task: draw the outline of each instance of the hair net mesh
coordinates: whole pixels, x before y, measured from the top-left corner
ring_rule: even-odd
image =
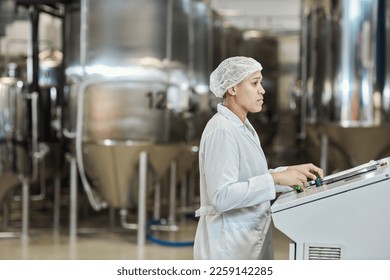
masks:
[[[217,68],[211,73],[210,78],[210,89],[217,97],[221,97],[225,94],[228,89],[235,86],[250,75],[257,71],[261,71],[263,68],[261,64],[252,58],[239,56],[228,58],[221,62]]]

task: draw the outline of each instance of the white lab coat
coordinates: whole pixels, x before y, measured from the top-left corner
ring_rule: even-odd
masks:
[[[276,197],[276,188],[272,177],[268,168],[266,159],[260,144],[259,138],[253,127],[247,119],[244,125],[237,116],[222,104],[218,104],[217,112],[206,126],[201,138],[199,154],[200,186],[201,206],[196,212],[196,216],[200,217],[195,237],[194,248],[194,259],[273,259],[272,236],[271,232],[270,201]],[[281,191],[285,191],[287,187],[281,187]]]

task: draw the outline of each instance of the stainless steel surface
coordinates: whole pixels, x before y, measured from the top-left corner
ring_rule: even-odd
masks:
[[[167,95],[169,87],[165,82],[156,80],[147,82],[148,81],[109,82],[105,84],[92,85],[86,89],[84,104],[84,132],[83,136],[84,140],[123,140],[161,142],[166,142],[170,140],[170,112],[167,107],[168,105]]]
[[[308,22],[306,27],[309,31],[308,50],[308,75],[307,79],[308,91],[308,121],[336,122],[346,126],[357,124],[374,125],[376,121],[374,112],[381,109],[375,107],[375,84],[377,75],[376,52],[381,41],[377,37],[378,1],[339,0],[341,1],[305,1]]]
[[[189,47],[188,51],[189,59],[188,63],[190,83],[195,92],[201,94],[207,94],[209,91],[209,74],[211,73],[212,51],[212,20],[210,7],[205,3],[198,1],[191,1],[191,8],[189,16],[190,17],[189,36]],[[177,44],[178,48],[182,44]]]
[[[342,162],[349,164],[358,164],[377,157],[385,157],[390,151],[384,146],[388,145],[388,130],[390,111],[387,104],[388,98],[380,83],[381,76],[384,72],[381,68],[383,57],[383,50],[388,49],[385,45],[384,34],[379,31],[384,28],[385,22],[380,13],[379,1],[366,1],[348,0],[330,1],[326,0],[320,1],[305,0],[303,8],[304,25],[302,27],[303,45],[302,76],[304,84],[304,101],[302,111],[304,115],[303,130],[307,130],[308,144],[307,149],[313,151],[308,154],[319,163],[322,159],[317,159],[321,149],[326,150],[326,147],[321,147],[318,142],[322,134],[329,138],[329,170],[332,171],[337,168],[337,157]],[[314,150],[311,144],[317,143]],[[343,165],[344,169],[351,166]]]
[[[139,204],[138,209],[138,217],[137,221],[138,225],[137,236],[137,246],[144,246],[146,237],[146,233],[147,207],[147,169],[147,159],[148,155],[146,151],[142,151],[139,156],[139,189],[138,200]]]
[[[103,197],[107,200],[111,207],[120,208],[135,207],[138,196],[138,182],[136,174],[138,165],[139,154],[150,147],[147,143],[132,144],[128,145],[124,142],[113,145],[108,145],[86,142],[83,149],[85,165],[85,169],[92,183]]]
[[[25,137],[27,132],[26,115],[26,106],[23,94],[23,89],[24,83],[16,77],[0,77],[0,140],[8,140],[12,139],[21,140]]]
[[[25,174],[30,172],[29,162],[32,162],[28,155],[24,142],[28,134],[27,127],[28,129],[27,103],[24,94],[24,83],[16,77],[0,77],[0,177],[4,174],[10,173],[16,175],[20,173]]]
[[[79,87],[76,141],[76,151],[81,178],[91,203],[96,209],[100,209],[103,205],[99,206],[88,179],[85,174],[92,173],[99,169],[98,177],[107,177],[101,181],[99,188],[110,189],[113,185],[107,183],[113,175],[120,180],[129,180],[132,174],[125,171],[124,177],[116,171],[121,165],[114,156],[111,169],[100,170],[104,163],[93,160],[93,164],[84,164],[84,157],[86,162],[90,154],[84,154],[82,147],[86,141],[93,141],[98,144],[103,144],[115,147],[124,141],[130,146],[130,150],[138,146],[137,142],[144,142],[147,146],[174,140],[170,138],[169,123],[171,113],[168,109],[172,88],[177,88],[158,80],[150,81],[148,87],[144,81],[125,79],[107,79],[86,81]],[[166,165],[170,165],[169,157],[164,154],[165,149],[150,148],[151,160],[156,172],[160,176],[159,165],[153,163],[156,153],[166,161]],[[108,87],[109,91],[100,91],[102,100],[93,99],[91,110],[84,102],[89,100],[91,89]],[[115,207],[121,204],[121,208],[125,208],[123,200],[128,200],[128,196],[122,196],[119,204],[111,197],[108,202],[114,203]],[[94,152],[92,156],[104,156],[103,150]],[[138,185],[134,184],[126,187],[137,190]],[[135,203],[128,202],[128,208]],[[92,115],[92,121],[87,117]],[[102,195],[107,199],[107,193]],[[122,184],[118,187],[122,190]],[[136,155],[127,154],[131,157]],[[150,91],[145,93],[145,89]],[[93,108],[98,108],[94,112]],[[142,89],[139,91],[134,89]],[[181,91],[173,91],[176,93]]]
[[[191,1],[187,0],[175,1],[168,0],[134,1],[125,2],[116,0],[109,3],[103,0],[96,0],[92,1],[82,0],[81,5],[73,4],[67,19],[66,43],[69,53],[67,59],[67,75],[82,75],[86,74],[100,73],[106,69],[112,67],[119,70],[130,65],[142,65],[157,66],[162,65],[165,59],[177,62],[184,65],[188,64],[188,38],[188,27],[189,23],[188,16]],[[83,16],[80,18],[80,9]]]
[[[68,82],[67,100],[69,105],[65,114],[66,129],[70,132],[76,131],[76,150],[78,165],[83,184],[91,201],[97,199],[94,189],[114,208],[130,208],[137,205],[138,183],[135,175],[138,155],[147,148],[149,162],[148,177],[155,181],[160,180],[165,176],[171,162],[181,150],[180,143],[188,140],[191,117],[185,114],[188,110],[192,92],[200,91],[206,80],[207,52],[195,51],[194,46],[208,47],[208,27],[206,23],[199,24],[203,16],[208,16],[208,6],[190,0],[174,1],[113,1],[109,3],[101,0],[95,1],[85,0],[72,5],[66,23],[66,43],[69,54],[65,57]],[[97,210],[101,207],[93,202]],[[77,111],[77,119],[73,118]]]
[[[178,144],[172,144],[158,145],[145,142],[117,142],[113,145],[94,142],[85,142],[83,145],[83,156],[85,164],[85,170],[92,183],[109,203],[111,207],[120,208],[133,208],[137,206],[138,190],[139,182],[136,173],[138,169],[138,159],[141,152],[147,152],[149,165],[148,179],[150,183],[158,182],[167,175],[171,163],[179,157],[180,153],[184,151],[184,147]],[[148,189],[148,193],[154,190]]]
[[[315,161],[320,161],[321,149],[326,149],[327,155],[324,159],[329,173],[337,170],[342,170],[368,161],[386,155],[390,155],[390,126],[368,127],[361,126],[349,127],[342,127],[336,124],[307,124],[307,134],[308,141],[305,147],[307,151]],[[326,147],[321,145],[321,139],[325,134],[327,137]]]

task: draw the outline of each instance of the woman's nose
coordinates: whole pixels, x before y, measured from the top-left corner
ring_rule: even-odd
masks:
[[[260,94],[264,95],[265,93],[265,91],[263,87],[261,85],[258,91]]]

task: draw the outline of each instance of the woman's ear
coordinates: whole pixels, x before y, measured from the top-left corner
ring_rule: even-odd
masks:
[[[231,95],[234,96],[236,95],[235,87],[230,87],[232,88],[229,88],[227,92]]]

